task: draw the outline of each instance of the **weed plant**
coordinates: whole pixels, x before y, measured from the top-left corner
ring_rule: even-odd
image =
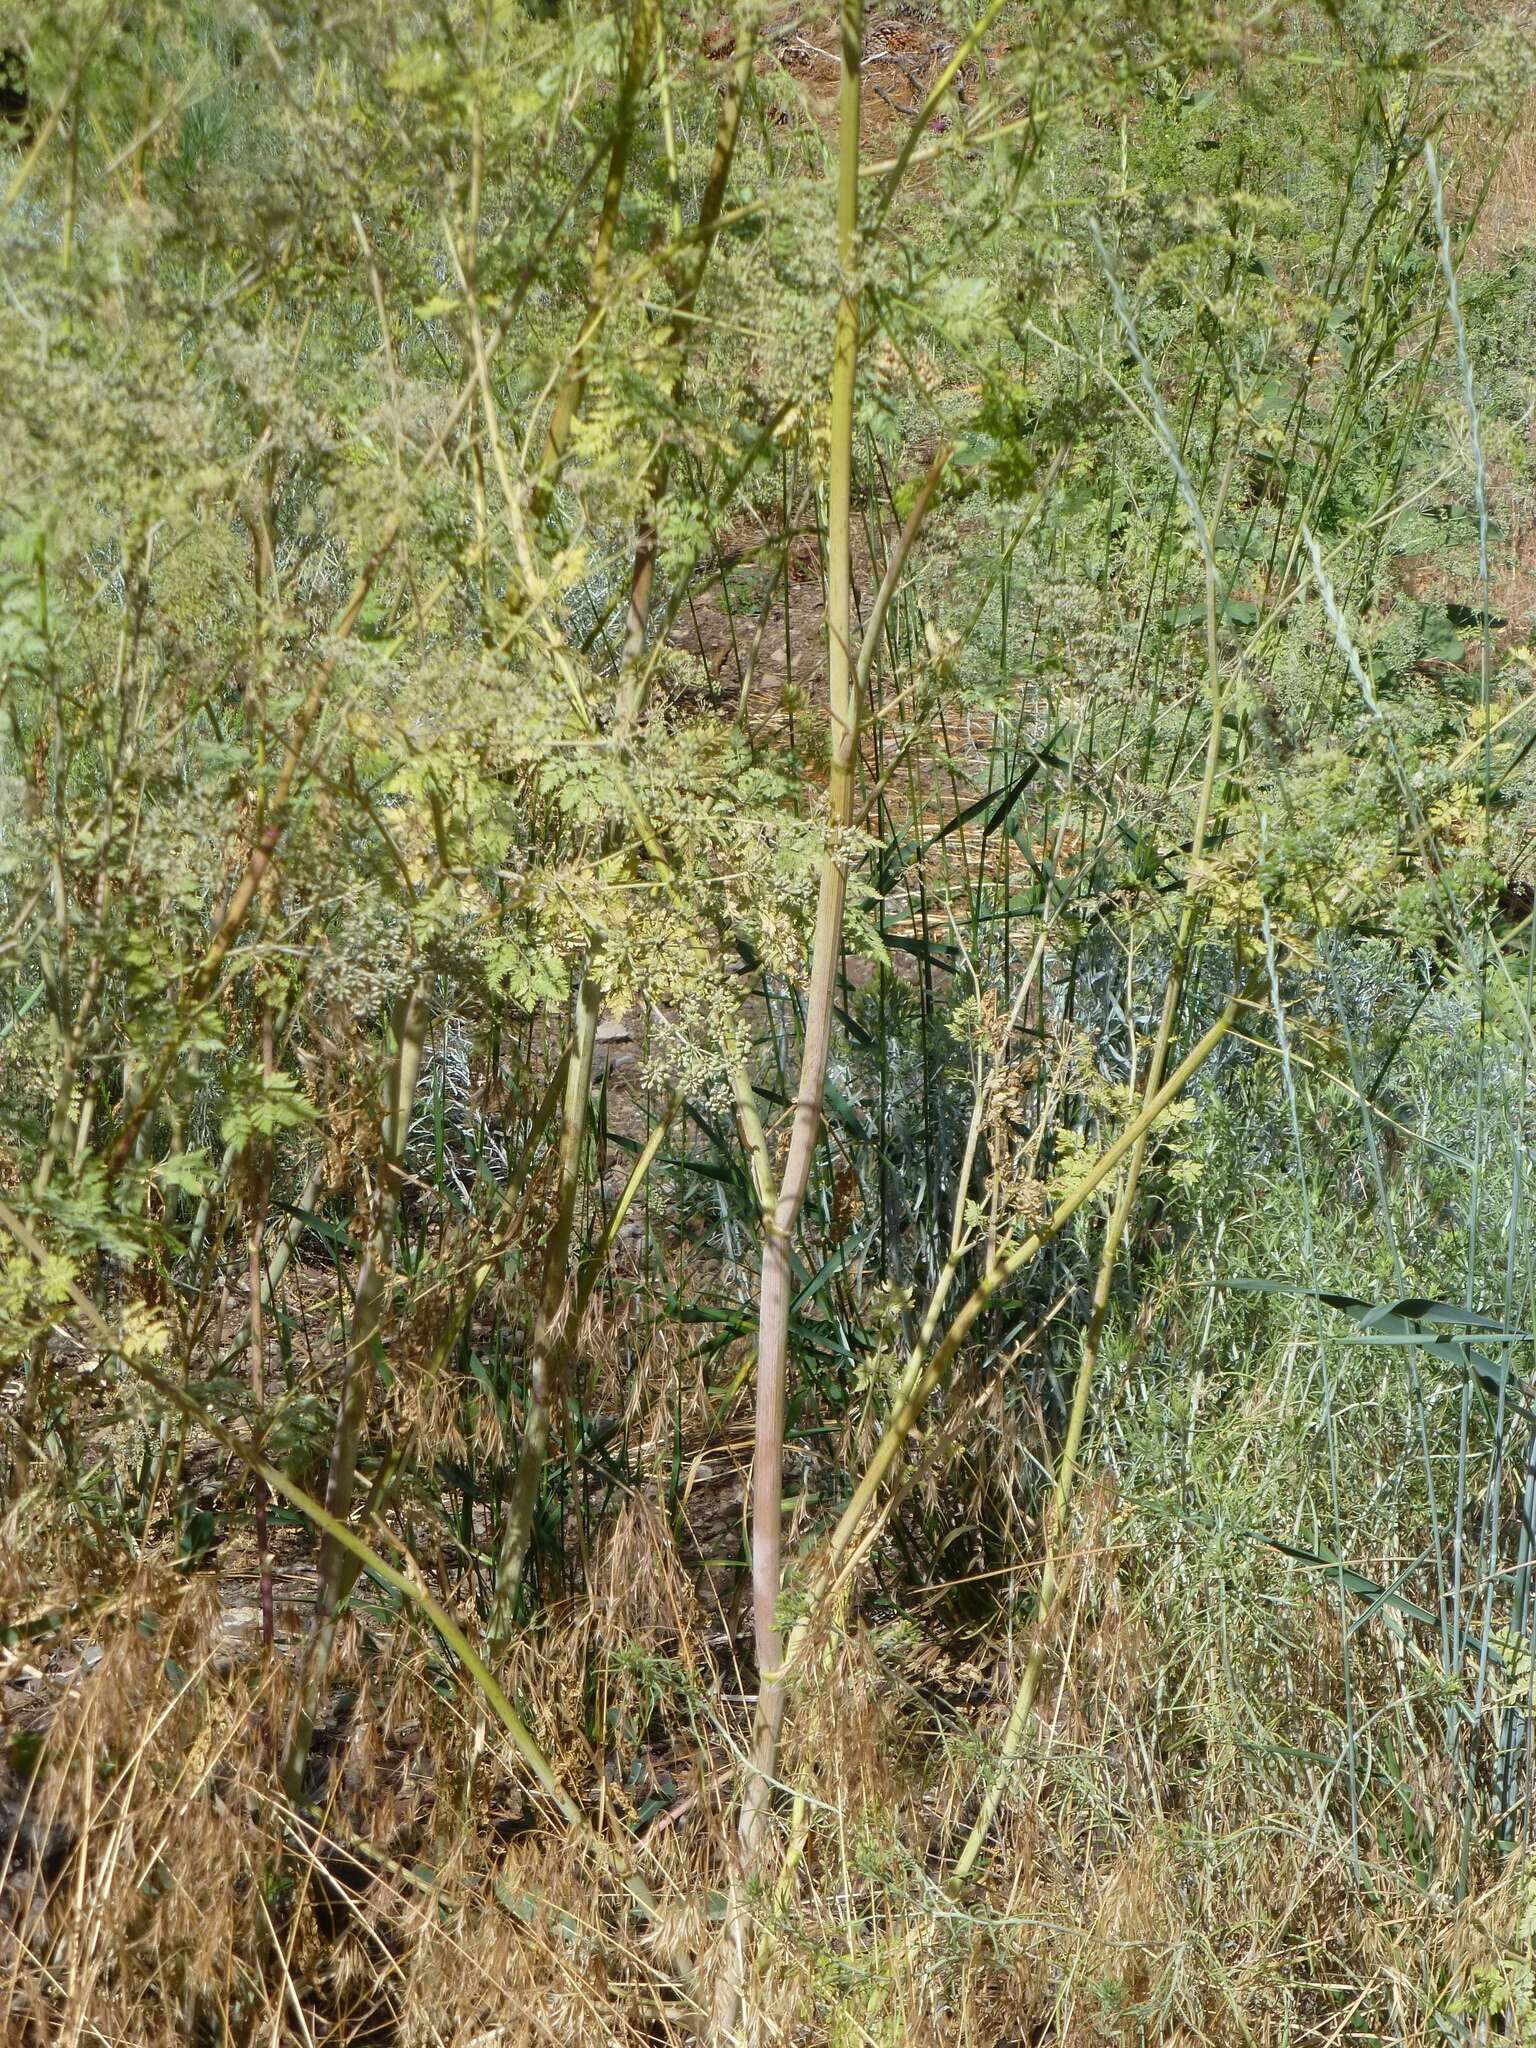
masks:
[[[930,2042],[1402,2044],[1536,2040],[1530,1096],[1536,920],[1531,459],[1530,19],[1387,0],[1308,6],[573,6],[43,0],[0,28],[0,1328],[5,1506],[0,1557],[0,2014],[18,2043]]]

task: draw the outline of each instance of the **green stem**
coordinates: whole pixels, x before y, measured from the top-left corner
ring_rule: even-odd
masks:
[[[354,1289],[352,1321],[327,1478],[325,1508],[331,1523],[344,1527],[352,1508],[357,1459],[372,1393],[375,1354],[385,1306],[390,1238],[398,1208],[402,1161],[428,1020],[425,988],[418,982],[396,1007],[396,1042],[382,1124],[383,1148],[373,1230]],[[341,1611],[349,1588],[345,1547],[327,1530],[321,1544],[314,1625],[302,1659],[298,1696],[279,1772],[286,1793],[295,1804],[301,1798],[314,1729]]]
[[[574,1335],[575,1316],[570,1311],[568,1269],[587,1130],[587,1113],[600,1000],[594,976],[588,971],[578,986],[573,1054],[568,1067],[562,1123],[556,1215],[545,1251],[540,1297],[536,1309],[528,1373],[528,1398],[518,1462],[502,1518],[495,1561],[489,1640],[494,1648],[510,1640],[532,1531],[538,1489],[548,1452],[553,1415],[568,1339]]]
[[[540,467],[529,500],[529,514],[536,523],[546,516],[558,484],[571,431],[585,394],[596,331],[606,316],[611,259],[634,132],[634,108],[649,66],[654,36],[656,0],[636,0],[632,12],[630,44],[621,84],[614,136],[592,260],[586,312],[550,420]]]

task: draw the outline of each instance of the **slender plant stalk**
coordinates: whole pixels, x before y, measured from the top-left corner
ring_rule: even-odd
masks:
[[[955,1184],[957,1194],[952,1208],[949,1254],[944,1271],[953,1279],[967,1248],[969,1221],[967,1198],[973,1176],[988,1099],[1002,1066],[999,1058],[989,1074],[979,1066],[962,1160]],[[790,1839],[775,1891],[776,1907],[782,1911],[790,1896],[793,1876],[802,1858],[808,1829],[809,1805],[802,1789],[796,1789],[793,1797]],[[1006,1036],[1011,1034],[1027,1000],[1033,977],[1033,968],[1024,979],[1010,1008]],[[833,1646],[827,1645],[824,1662],[830,1667]],[[1036,953],[1036,967],[1043,956],[1043,940]]]
[[[864,628],[854,679],[855,716],[863,698],[890,605],[952,452],[947,446],[940,448],[918,489],[888,563]],[[776,1182],[771,1156],[750,1083],[744,1071],[738,1068],[732,1075],[742,1139],[750,1161],[754,1186],[762,1212],[765,1243],[764,1266],[781,1218],[785,1190]],[[773,1469],[782,1488],[782,1438],[785,1391],[781,1385],[779,1397],[778,1454]],[[770,1753],[764,1736],[761,1756],[766,1762],[765,1778],[770,1778],[776,1758],[777,1733]],[[782,1374],[787,1356],[787,1289],[778,1296],[785,1306],[780,1369]],[[976,1138],[974,1120],[961,1183],[967,1182]],[[754,1589],[757,1583],[757,1508],[754,1500]],[[955,1251],[953,1264],[958,1269],[959,1251]],[[781,1574],[781,1560],[771,1567]],[[823,1062],[822,1085],[824,1089],[825,1067]],[[761,1355],[761,1310],[760,1306],[760,1359]],[[782,1718],[782,1699],[777,1710]],[[957,1210],[956,1229],[961,1220]],[[759,1396],[762,1383],[759,1371]]]
[[[1139,1114],[1071,1189],[1041,1227],[1005,1257],[992,1257],[984,1274],[955,1315],[942,1341],[934,1348],[938,1322],[967,1245],[961,1221],[969,1169],[958,1184],[949,1255],[930,1298],[917,1343],[908,1357],[892,1414],[830,1540],[807,1596],[806,1606],[791,1635],[781,1674],[786,1680],[804,1652],[818,1618],[845,1582],[861,1553],[865,1521],[887,1476],[893,1469],[932,1392],[944,1378],[971,1328],[1001,1287],[1036,1258],[1128,1154],[1139,1154],[1156,1122],[1227,1035],[1241,1008],[1242,994],[1234,992],[1216,1020],[1164,1084],[1147,1098]],[[726,2028],[734,2026],[740,2000],[739,1987],[745,1952],[745,1906],[739,1895],[733,1903],[733,1941],[719,2015]],[[799,1808],[789,1861],[798,1860],[803,1830],[803,1805]],[[978,1123],[973,1115],[972,1144]]]
[[[973,1327],[998,1293],[1060,1235],[1085,1202],[1147,1138],[1164,1113],[1221,1044],[1236,1021],[1244,998],[1241,988],[1230,996],[1217,1018],[1158,1089],[1149,1094],[1138,1114],[1085,1172],[1033,1234],[1002,1256],[993,1256],[973,1289],[956,1311],[941,1340],[935,1343],[939,1321],[965,1251],[964,1232],[952,1230],[949,1256],[932,1292],[917,1342],[908,1355],[891,1414],[837,1524],[806,1593],[805,1610],[793,1629],[778,1672],[780,1700],[772,1750],[759,1740],[753,1751],[753,1770],[765,1788],[757,1844],[766,1825],[767,1804],[783,1718],[784,1687],[808,1644],[817,1620],[856,1563],[867,1517],[935,1389],[944,1379]],[[718,2033],[728,2038],[739,2015],[745,1960],[747,1915],[742,1877],[737,1877],[729,1910],[727,1962],[716,2012]]]
[[[386,1091],[380,1165],[370,1240],[355,1284],[350,1332],[326,1486],[325,1509],[332,1523],[344,1526],[352,1508],[357,1458],[372,1392],[375,1354],[385,1305],[390,1248],[402,1181],[402,1165],[428,1020],[426,989],[419,981],[397,1005],[395,1024],[396,1047]],[[340,1613],[350,1582],[346,1568],[346,1548],[327,1531],[321,1546],[314,1624],[304,1652],[297,1699],[279,1771],[285,1791],[295,1804],[301,1799],[313,1733]]]
[[[672,277],[674,296],[662,337],[662,349],[676,360],[668,397],[669,410],[676,415],[682,400],[693,336],[696,301],[719,228],[755,54],[760,11],[759,0],[748,0],[738,26],[736,55],[722,95],[710,166],[702,196],[696,234],[682,249]],[[632,569],[623,654],[624,675],[620,719],[625,734],[643,714],[650,681],[648,668],[642,668],[659,547],[660,511],[666,495],[672,450],[671,437],[663,435],[648,470],[643,498],[644,505]]]
[[[271,1138],[253,1148],[250,1213],[248,1218],[249,1370],[253,1405],[253,1427],[259,1428],[266,1397],[266,1357],[264,1243],[267,1210],[275,1161]],[[270,1652],[274,1642],[273,1581],[268,1544],[268,1487],[258,1474],[252,1479],[252,1504],[258,1564],[262,1646]],[[270,1002],[263,1007],[261,1040],[264,1073],[270,1082],[274,1064],[272,1012]]]
[[[570,435],[585,393],[596,333],[607,312],[612,253],[633,140],[636,105],[648,71],[655,40],[657,0],[635,0],[631,12],[630,43],[621,82],[614,135],[592,259],[586,309],[569,364],[550,418],[540,467],[529,497],[529,513],[536,522],[547,516],[559,480]]]
[[[860,302],[857,274],[859,131],[862,36],[862,0],[845,0],[841,10],[837,228],[837,253],[843,283],[837,310],[831,392],[827,548],[827,636],[829,719],[828,845],[822,857],[802,1057],[787,1153],[771,1213],[765,1216],[760,1280],[752,1507],[752,1597],[759,1686],[752,1759],[740,1820],[741,1868],[749,1875],[763,1839],[783,1708],[783,1646],[777,1613],[781,1587],[782,1479],[792,1242],[807,1192],[820,1129],[846,904],[847,854],[841,838],[852,821],[860,704],[852,646],[851,565],[852,452]]]
[[[493,1648],[504,1644],[512,1634],[541,1475],[547,1456],[568,1320],[569,1259],[586,1141],[590,1084],[600,1005],[596,980],[589,972],[579,982],[573,1051],[568,1068],[562,1121],[555,1217],[546,1246],[528,1366],[528,1398],[518,1462],[501,1522],[496,1558],[489,1635]]]
[[[579,1330],[592,1295],[631,1208],[641,1191],[660,1150],[672,1121],[684,1100],[682,1091],[674,1091],[651,1130],[614,1205],[599,1241],[583,1262],[579,1273],[573,1327]]]
[[[1004,1287],[1057,1238],[1081,1207],[1147,1135],[1233,1028],[1245,997],[1237,991],[1229,999],[1211,1026],[1122,1132],[1062,1198],[1049,1217],[1024,1241],[991,1261],[946,1328],[943,1338],[934,1344],[941,1300],[953,1280],[954,1259],[943,1269],[917,1342],[908,1356],[890,1416],[834,1530],[808,1594],[807,1611],[793,1633],[784,1662],[785,1673],[792,1669],[808,1636],[810,1626],[852,1562],[865,1520],[935,1389],[942,1382],[977,1321]]]
[[[497,1535],[489,1637],[495,1647],[507,1642],[512,1632],[565,1359],[576,1337],[596,1274],[589,1261],[571,1301],[569,1263],[589,1117],[592,1062],[601,1003],[599,960],[590,956],[577,989],[574,1048],[563,1101],[558,1199],[555,1220],[546,1245],[529,1365],[529,1401],[518,1462]],[[679,354],[670,394],[674,409],[681,400],[696,297],[704,275],[727,190],[752,63],[758,13],[749,8],[724,94],[696,235],[678,263],[675,300],[664,331],[664,347]],[[644,659],[659,543],[660,511],[669,472],[669,446],[664,440],[647,473],[645,499],[630,580],[619,709],[619,735],[626,738],[645,713],[652,671]],[[614,223],[608,219],[609,195],[616,211],[622,180],[611,168],[599,247],[605,279]],[[659,1129],[621,1205],[627,1207],[660,1145]],[[582,385],[573,381],[561,398],[571,400],[565,433],[580,402]],[[644,15],[647,43],[655,26],[651,7],[637,7],[636,44]],[[605,853],[618,850],[618,830],[605,834]],[[616,1224],[604,1239],[604,1255],[616,1234]],[[594,259],[593,298],[601,281]],[[545,473],[550,471],[551,451],[546,448]],[[615,143],[616,157],[628,125]],[[487,423],[493,418],[487,391]]]

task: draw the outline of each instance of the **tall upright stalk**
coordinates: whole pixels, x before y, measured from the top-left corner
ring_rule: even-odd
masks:
[[[783,1709],[782,1640],[777,1613],[781,1585],[782,1479],[792,1242],[807,1192],[820,1129],[846,904],[847,858],[842,836],[852,821],[860,704],[851,641],[851,505],[852,451],[860,308],[857,263],[860,86],[862,0],[844,0],[841,10],[837,225],[837,251],[842,283],[837,309],[831,389],[827,535],[827,634],[829,725],[828,841],[821,863],[804,1042],[787,1154],[771,1211],[765,1213],[760,1282],[752,1509],[752,1598],[759,1685],[752,1762],[739,1825],[743,1872],[750,1871],[763,1836]]]
[[[749,1089],[737,1087],[763,1209],[752,1491],[751,1578],[758,1693],[750,1763],[739,1822],[739,1867],[732,1884],[726,1965],[715,2016],[722,2035],[736,2027],[746,1966],[746,1884],[754,1869],[765,1833],[784,1708],[783,1645],[777,1612],[782,1579],[782,1496],[792,1244],[810,1180],[821,1125],[835,996],[841,959],[847,883],[846,829],[852,823],[861,695],[852,642],[851,566],[853,433],[860,318],[858,250],[862,0],[844,0],[841,8],[837,210],[837,252],[841,282],[836,318],[830,398],[826,617],[829,722],[828,837],[821,861],[804,1041],[786,1158],[776,1186]],[[908,546],[939,476],[935,470],[904,536]],[[886,604],[895,580],[887,577]]]

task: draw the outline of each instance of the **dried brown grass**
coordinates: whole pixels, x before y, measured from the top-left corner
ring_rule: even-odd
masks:
[[[211,1586],[163,1570],[139,1572],[78,1632],[6,1653],[7,1725],[46,1736],[39,1763],[13,1738],[0,1863],[0,2036],[22,2048],[57,2044],[289,2043],[449,2048],[521,2043],[678,2043],[706,2038],[718,1942],[710,1907],[728,1877],[728,1803],[745,1722],[722,1676],[720,1648],[660,1506],[633,1498],[596,1552],[590,1595],[551,1612],[511,1658],[510,1675],[562,1773],[602,1829],[630,1838],[661,1910],[653,1926],[631,1918],[611,1883],[565,1840],[433,1648],[402,1624],[386,1639],[352,1627],[317,1748],[318,1806],[300,1823],[277,1797],[273,1763],[290,1676],[284,1661],[230,1653]],[[979,1886],[957,1901],[943,1884],[1029,1642],[979,1665],[956,1655],[940,1613],[864,1611],[826,1635],[790,1725],[783,1769],[807,1800],[799,1840],[786,1802],[756,1904],[745,2038],[756,2042],[1003,2043],[1425,2041],[1483,1972],[1510,1964],[1523,1875],[1484,1870],[1459,1903],[1447,1868],[1414,1886],[1392,1838],[1396,1800],[1372,1798],[1352,1861],[1329,1771],[1268,1755],[1255,1646],[1181,1643],[1175,1657],[1146,1621],[1146,1573],[1107,1491],[1095,1496],[1051,1639],[1052,1681],[1009,1788]],[[1325,1615],[1294,1588],[1288,1626],[1306,1661],[1275,1705],[1296,1750],[1320,1756],[1341,1689]],[[1394,1680],[1386,1658],[1355,1685],[1385,1698]],[[1431,1815],[1452,1790],[1423,1778],[1411,1790]]]
[[[1509,143],[1494,173],[1466,252],[1480,267],[1495,267],[1536,242],[1536,94],[1527,99],[1514,121]],[[1526,32],[1536,39],[1536,14],[1525,8],[1511,11],[1515,19],[1523,21]],[[1481,138],[1465,137],[1462,145],[1476,163]]]

